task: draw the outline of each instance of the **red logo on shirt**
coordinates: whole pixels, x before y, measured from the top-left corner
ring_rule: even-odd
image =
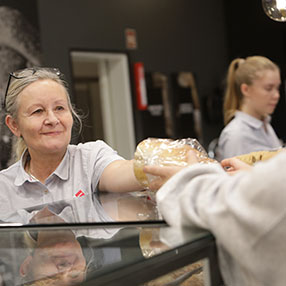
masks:
[[[85,195],[85,193],[81,190],[80,190],[74,195],[77,197],[81,197]]]

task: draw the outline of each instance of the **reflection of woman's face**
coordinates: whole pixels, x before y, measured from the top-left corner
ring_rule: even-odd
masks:
[[[273,113],[279,100],[280,96],[279,90],[281,82],[279,70],[266,70],[259,73],[257,79],[253,80],[252,84],[245,87],[244,93],[245,105],[249,114],[259,119],[260,119],[266,115],[269,115]]]
[[[85,279],[85,274],[86,262],[82,252],[81,246],[75,238],[72,241],[70,234],[66,237],[57,235],[54,244],[50,242],[36,248],[34,252],[32,261],[29,268],[32,273],[33,279],[36,280],[42,279],[47,277],[56,276],[53,283],[50,285],[73,285],[81,282]]]

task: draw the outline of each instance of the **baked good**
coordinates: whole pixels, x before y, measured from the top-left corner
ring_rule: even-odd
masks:
[[[149,138],[140,142],[137,146],[134,156],[134,174],[137,179],[143,186],[147,188],[149,183],[150,177],[146,175],[143,171],[143,167],[146,165],[155,165],[166,166],[170,165],[185,166],[187,165],[187,155],[188,151],[192,150],[196,152],[199,162],[209,163],[210,162],[214,162],[214,160],[208,157],[207,153],[197,140],[192,138],[174,140],[170,139],[154,138]]]
[[[204,262],[200,261],[196,263],[195,263],[185,266],[184,267],[173,271],[160,277],[154,279],[154,280],[145,283],[141,286],[163,286],[170,285],[191,286],[203,286],[205,285],[204,281],[203,268],[203,263]]]
[[[266,151],[260,151],[252,152],[250,153],[237,156],[235,157],[246,163],[252,165],[259,161],[264,161],[269,159],[276,155],[280,152],[286,149],[283,148],[280,148],[278,149]]]
[[[199,286],[204,286],[203,267],[203,261],[198,261],[198,262],[187,265],[181,268],[175,270],[148,282],[145,283],[141,286],[154,286],[177,285],[188,286],[186,285]],[[168,245],[161,241],[160,236],[160,228],[141,228],[139,238],[139,243],[142,253],[145,258],[150,258],[169,249]]]

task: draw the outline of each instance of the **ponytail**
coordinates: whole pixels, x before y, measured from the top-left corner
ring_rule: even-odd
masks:
[[[228,69],[227,80],[226,84],[227,84],[225,95],[223,110],[224,116],[224,124],[226,125],[231,121],[235,114],[236,110],[240,109],[241,104],[242,100],[242,95],[240,90],[240,86],[237,85],[236,78],[236,72],[239,66],[244,60],[240,58],[237,58],[232,61]]]

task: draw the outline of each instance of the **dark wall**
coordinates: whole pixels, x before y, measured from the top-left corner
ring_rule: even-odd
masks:
[[[286,23],[274,21],[265,14],[260,0],[242,0],[238,1],[230,0],[224,0],[228,43],[228,49],[230,60],[237,57],[246,57],[252,55],[261,55],[266,56],[278,64],[281,70],[282,81],[281,90],[281,98],[273,116],[272,124],[278,135],[281,138],[285,141],[286,137],[286,130],[285,126],[286,120],[285,95],[285,83],[286,61],[285,53],[286,51]]]
[[[26,2],[28,1],[9,0],[0,0],[0,6],[6,6],[19,10],[23,15],[30,23],[32,25],[35,27],[38,27],[37,10],[37,0],[29,0],[29,3]]]
[[[166,73],[181,71],[194,71],[197,80],[198,92],[201,100],[212,95],[221,81],[228,63],[227,46],[222,0],[193,1],[188,0],[66,0],[38,0],[39,18],[41,34],[41,43],[45,64],[51,66],[58,66],[70,78],[70,72],[69,53],[71,49],[108,50],[125,51],[124,28],[136,28],[138,40],[138,49],[130,52],[131,62],[144,61],[145,71],[158,71]],[[212,123],[204,119],[204,142],[206,143],[219,134],[217,123]],[[137,140],[140,136],[140,126],[137,126]]]

